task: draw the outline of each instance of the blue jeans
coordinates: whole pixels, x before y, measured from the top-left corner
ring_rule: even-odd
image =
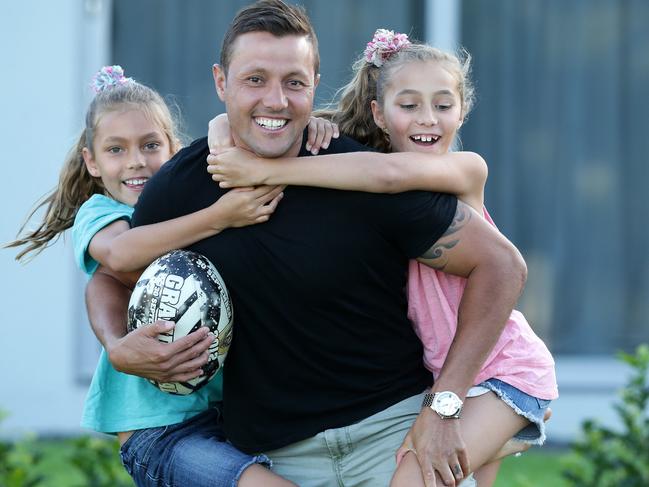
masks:
[[[138,487],[234,487],[245,469],[256,462],[270,467],[271,461],[264,455],[251,456],[243,453],[227,442],[220,426],[218,409],[210,409],[181,423],[161,427],[138,430],[122,445],[120,455],[125,468],[132,477]]]

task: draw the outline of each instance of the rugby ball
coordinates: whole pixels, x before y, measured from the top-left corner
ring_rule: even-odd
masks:
[[[158,339],[163,342],[170,343],[188,335],[206,325],[216,337],[209,349],[209,361],[203,368],[204,374],[186,382],[165,383],[150,381],[161,390],[168,393],[180,395],[187,395],[201,388],[214,377],[223,364],[232,339],[233,312],[229,295],[223,280],[215,267],[206,257],[194,252],[183,250],[175,250],[158,258],[147,267],[137,282],[131,296],[128,308],[128,327],[130,331],[152,324],[158,320],[168,320],[176,323],[175,328],[168,333],[159,335]]]

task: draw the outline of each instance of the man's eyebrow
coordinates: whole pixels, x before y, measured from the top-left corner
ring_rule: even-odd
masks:
[[[240,76],[244,77],[253,75],[254,74],[260,74],[264,75],[268,74],[269,71],[270,70],[262,66],[251,66],[250,68],[244,69],[240,71]],[[283,75],[284,78],[300,76],[301,77],[309,77],[309,73],[298,69],[295,69]]]
[[[286,76],[289,77],[299,76],[304,77],[309,77],[309,74],[303,71],[297,70],[296,70],[287,74]]]

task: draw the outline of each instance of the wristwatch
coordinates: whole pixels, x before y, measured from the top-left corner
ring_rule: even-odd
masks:
[[[430,393],[425,394],[425,395],[422,407],[429,407],[439,415],[443,419],[459,419],[461,414],[463,403],[458,396],[458,395],[451,391],[440,391],[442,392]]]

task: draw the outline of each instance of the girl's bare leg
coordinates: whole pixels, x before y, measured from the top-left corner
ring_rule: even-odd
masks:
[[[467,450],[471,468],[474,472],[493,459],[510,438],[528,424],[528,420],[517,414],[491,391],[480,396],[468,398],[465,402],[461,419],[462,434]],[[392,487],[424,485],[423,480],[417,459],[413,452],[408,452],[396,470],[391,483]],[[488,487],[493,484],[500,463],[494,463],[484,474],[483,483],[478,483],[479,487]],[[442,485],[438,477],[438,485]]]
[[[518,453],[522,453],[528,450],[531,446],[531,445],[514,439],[510,439],[492,459],[492,461],[499,460],[507,456],[512,455]],[[552,411],[551,408],[548,408],[545,413],[544,418],[544,422],[548,422],[552,415]]]
[[[390,484],[391,487],[424,487],[425,485],[418,459],[413,451],[410,451],[404,455],[394,474]]]
[[[492,486],[495,482],[500,466],[501,460],[497,460],[486,464],[477,469],[473,474],[476,481],[478,487],[488,486]]]
[[[295,484],[277,475],[264,466],[257,464],[253,464],[245,469],[237,484],[238,487],[257,487],[261,486],[268,487],[297,487]]]

